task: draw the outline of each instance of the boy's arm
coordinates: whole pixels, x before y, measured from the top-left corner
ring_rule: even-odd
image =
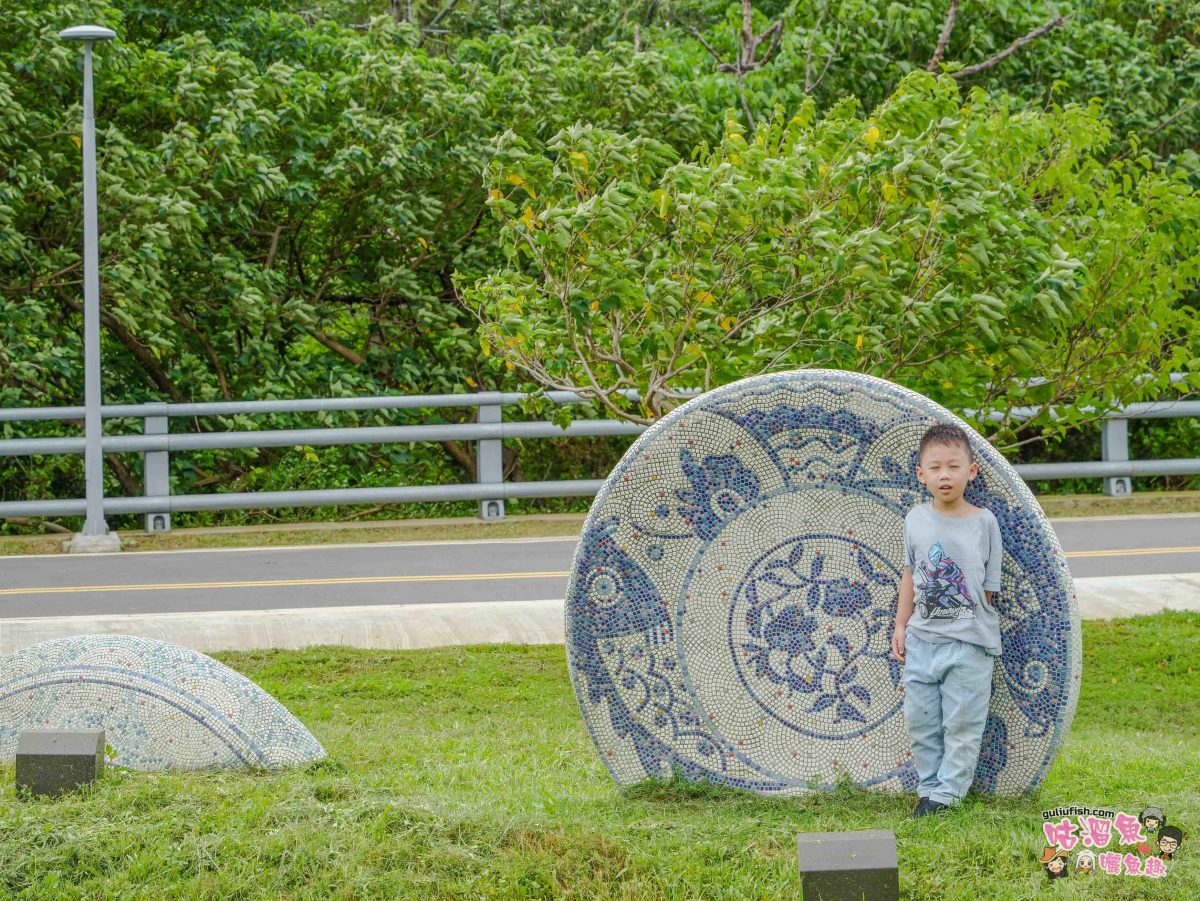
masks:
[[[992,602],[993,594],[1000,591],[1003,561],[1003,546],[1002,535],[997,521],[994,515],[989,515],[988,520],[989,542],[988,559],[986,560],[983,584],[988,603]]]
[[[905,660],[905,628],[914,611],[914,601],[915,591],[911,571],[907,565],[903,569],[903,573],[898,592],[896,622],[892,638],[892,649],[894,657],[902,664]]]

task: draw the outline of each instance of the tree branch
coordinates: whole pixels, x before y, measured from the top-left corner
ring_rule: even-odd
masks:
[[[1182,107],[1173,114],[1161,122],[1147,133],[1138,135],[1139,145],[1144,145],[1147,139],[1161,131],[1178,119],[1200,107],[1200,100]],[[1130,144],[1122,153],[1112,159],[1113,163],[1122,159],[1129,155],[1134,148]]]
[[[935,51],[926,67],[927,71],[936,72],[956,23],[956,17],[959,5],[959,0],[951,0],[943,28],[939,36]]]
[[[760,34],[754,35],[752,26],[753,8],[750,0],[742,0],[741,52],[733,62],[722,62],[720,55],[704,39],[697,28],[692,27],[690,31],[717,63],[716,71],[731,74],[735,77],[738,92],[748,127],[753,130],[754,123],[744,88],[743,79],[744,74],[762,66],[769,60],[779,44],[785,19],[780,18]],[[770,42],[764,55],[758,58],[758,47],[769,38]]]
[[[756,65],[764,65],[771,57],[777,48],[781,38],[783,24],[783,20],[779,20],[758,38],[760,41],[770,35],[771,41],[765,53],[760,60],[757,61]]]
[[[753,10],[751,0],[742,0],[742,64],[743,70],[753,61],[756,44],[752,27]]]
[[[472,482],[477,480],[476,462],[473,454],[466,450],[461,442],[447,440],[440,442],[442,447],[461,468],[465,471]]]
[[[812,64],[814,44],[816,35],[822,25],[827,9],[827,4],[823,3],[819,12],[817,19],[809,33],[806,51],[805,74],[805,94],[811,93],[815,87],[812,80]]]
[[[721,58],[714,48],[711,47],[703,37],[698,29],[693,26],[691,29],[691,33],[714,59],[716,62],[721,63]]]
[[[659,5],[659,0],[651,0],[647,7],[647,9],[642,23],[643,27],[648,27],[652,22],[657,12]]]
[[[39,519],[38,518],[19,517],[4,517],[4,521],[14,524],[19,525],[38,527],[50,532],[61,534],[72,534],[74,530],[65,527],[57,523]]]
[[[197,326],[192,323],[181,314],[171,312],[170,318],[193,333],[201,345],[213,366],[218,380],[223,399],[230,402],[233,398],[229,382],[216,351]]]
[[[105,454],[104,460],[121,485],[124,492],[127,496],[136,497],[141,495],[142,487],[133,473],[123,462],[117,454]]]
[[[186,396],[172,381],[151,350],[140,342],[109,313],[101,308],[101,320],[104,325],[130,353],[141,366],[152,382],[174,402],[181,403],[187,400]],[[82,314],[83,310],[82,304],[65,294],[60,293],[60,297],[67,306]]]
[[[265,270],[270,271],[273,267],[277,255],[279,239],[285,228],[285,225],[279,225],[274,230],[272,236],[267,259],[264,265]]]
[[[316,340],[352,364],[358,366],[364,365],[367,361],[364,357],[327,334],[322,330],[315,330],[312,334]]]
[[[447,2],[442,8],[424,28],[434,28],[454,7],[459,0],[447,0]]]
[[[984,71],[991,69],[1026,45],[1064,24],[1068,17],[1059,14],[1042,25],[1016,40],[1006,48],[991,58],[985,61],[952,73],[955,79],[967,78]]]
[[[736,82],[738,91],[748,128],[753,132],[755,124],[744,89],[742,74],[740,71],[736,77]]]

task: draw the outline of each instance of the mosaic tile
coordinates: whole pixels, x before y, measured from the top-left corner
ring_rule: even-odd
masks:
[[[1069,728],[1078,696],[1081,650],[1078,604],[1064,555],[1049,522],[1025,484],[998,452],[950,411],[909,390],[878,378],[832,370],[807,370],[755,377],[710,392],[676,409],[642,434],[610,475],[591,508],[573,564],[566,603],[567,655],[576,696],[600,756],[616,781],[627,784],[673,772],[768,794],[790,794],[829,787],[842,777],[884,791],[911,791],[918,783],[903,717],[901,667],[889,655],[903,554],[903,518],[910,508],[931,498],[914,474],[919,438],[937,420],[964,427],[980,469],[965,498],[997,515],[1005,546],[1001,591],[995,596],[1003,642],[974,788],[984,792],[1018,796],[1040,784]]]
[[[105,730],[107,743],[115,750],[113,764],[141,770],[184,769],[236,766],[280,767],[307,763],[325,758],[324,748],[283,705],[247,678],[206,655],[166,642],[121,635],[86,635],[44,642],[0,657],[0,760],[13,761],[20,733],[28,729]]]

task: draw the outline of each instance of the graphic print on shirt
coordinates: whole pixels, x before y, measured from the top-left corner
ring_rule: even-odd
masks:
[[[961,619],[974,619],[975,604],[970,595],[963,572],[957,563],[946,554],[941,544],[937,541],[928,551],[929,562],[920,561],[918,573],[920,580],[917,588],[921,595],[920,611],[923,618],[956,620]]]

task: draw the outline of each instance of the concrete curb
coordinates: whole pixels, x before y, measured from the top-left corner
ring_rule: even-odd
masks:
[[[296,649],[319,644],[381,649],[407,649],[490,643],[548,644],[564,642],[564,602],[560,599],[382,606],[360,606],[221,612],[49,617],[0,620],[0,653],[6,653],[47,640],[82,634],[125,634],[171,642],[202,652],[269,648]],[[1097,619],[1153,614],[1168,610],[1200,611],[1200,573],[1076,579],[1082,618]]]
[[[1075,580],[1082,618],[1088,619],[1106,619],[1159,613],[1167,610],[1184,611],[1200,611],[1200,573],[1084,578]]]
[[[6,653],[47,640],[82,634],[125,634],[171,642],[205,653],[221,650],[296,649],[314,645],[341,645],[364,648],[407,649],[489,643],[544,644],[564,642],[563,600],[548,600],[407,605],[382,605],[219,612],[51,617],[0,620],[0,653]]]

